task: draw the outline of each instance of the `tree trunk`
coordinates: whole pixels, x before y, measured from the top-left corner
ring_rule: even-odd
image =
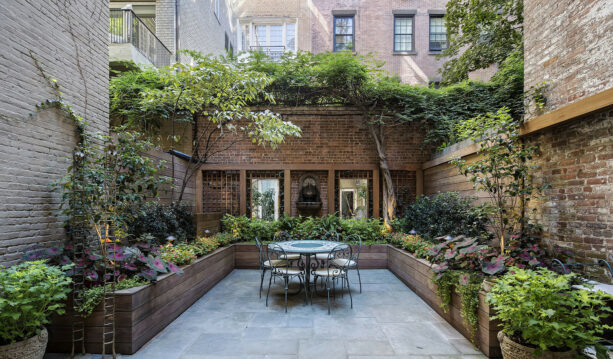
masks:
[[[379,124],[369,124],[369,130],[375,142],[379,159],[379,164],[381,172],[383,176],[383,192],[382,201],[384,222],[386,229],[390,230],[391,228],[390,222],[395,218],[396,212],[396,198],[391,173],[388,165],[384,145],[384,127]],[[373,188],[373,192],[379,189]]]

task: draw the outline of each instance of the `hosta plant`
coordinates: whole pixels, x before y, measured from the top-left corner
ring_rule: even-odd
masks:
[[[605,320],[611,316],[612,310],[609,305],[613,297],[601,291],[573,288],[576,274],[561,275],[544,268],[533,270],[517,268],[511,268],[508,273],[500,278],[493,287],[487,298],[496,314],[493,318],[501,321],[503,332],[515,342],[536,348],[540,351],[556,351],[581,350],[596,343],[605,329],[613,329],[612,326],[604,324]]]
[[[42,260],[22,263],[8,268],[1,268],[0,273],[0,324],[0,345],[10,344],[30,338],[39,333],[49,321],[49,316],[53,314],[63,314],[65,301],[70,290],[71,281],[59,267],[45,265]]]

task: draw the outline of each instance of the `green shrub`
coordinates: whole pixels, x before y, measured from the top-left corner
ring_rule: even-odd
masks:
[[[216,239],[219,244],[219,247],[224,247],[237,241],[236,240],[230,233],[223,232],[219,232],[221,233],[216,233],[213,237]]]
[[[198,255],[205,255],[214,251],[221,245],[215,236],[210,237],[198,237],[193,245],[197,248]]]
[[[161,247],[160,248],[159,253],[162,259],[166,261],[171,262],[177,265],[186,265],[192,263],[196,258],[200,254],[193,244],[179,242],[176,244],[169,243]]]
[[[165,205],[155,202],[133,210],[133,218],[127,224],[127,231],[131,236],[131,238],[137,238],[147,233],[152,235],[155,239],[157,244],[165,244],[167,236],[174,236],[177,241],[187,241],[195,239],[195,228],[193,211],[192,207],[186,204],[181,204]]]
[[[612,311],[607,302],[613,299],[610,295],[597,291],[572,288],[577,279],[575,274],[561,275],[546,269],[528,270],[512,268],[508,273],[499,279],[493,287],[487,298],[497,314],[493,318],[501,321],[504,334],[521,343],[536,347],[540,350],[562,351],[572,349],[581,350],[596,343],[604,329],[613,329],[613,327],[603,324],[604,320],[611,315]]]
[[[46,265],[43,261],[35,261],[31,262],[25,262],[0,271],[0,324],[0,345],[9,344],[30,338],[39,333],[45,324],[49,323],[48,317],[53,314],[63,314],[65,301],[70,290],[71,279],[66,276],[60,268]]]
[[[471,237],[484,238],[489,236],[486,226],[488,221],[487,212],[483,206],[472,207],[473,200],[469,198],[460,196],[457,192],[447,192],[445,193],[440,193],[432,197],[423,196],[418,199],[411,206],[407,207],[406,211],[400,219],[392,224],[392,228],[397,231],[408,232],[414,229],[427,240],[431,240],[437,237],[449,235],[453,237],[460,235]]]
[[[83,291],[82,298],[83,300],[81,305],[75,308],[79,313],[80,311],[82,317],[89,317],[97,305],[102,301],[104,293],[104,288],[101,284],[97,286],[91,287]],[[134,277],[125,279],[116,283],[115,284],[115,291],[146,285],[150,282],[147,281],[136,276]],[[112,284],[106,284],[106,291],[112,291]]]
[[[354,235],[359,235],[363,242],[373,243],[374,242],[379,242],[383,239],[384,227],[380,220],[376,219],[363,219],[359,220],[351,219],[341,219],[340,223],[341,231],[340,235],[342,239]]]
[[[391,244],[396,247],[401,248],[412,254],[418,258],[422,258],[427,259],[429,258],[428,254],[433,245],[432,243],[424,240],[418,235],[409,234],[401,233],[395,232],[397,233],[388,233],[385,237],[386,242]]]

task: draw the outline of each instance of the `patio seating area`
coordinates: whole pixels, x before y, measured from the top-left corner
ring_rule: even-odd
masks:
[[[289,297],[287,315],[284,311],[283,287],[279,280],[271,289],[271,299],[268,307],[264,305],[265,297],[259,298],[258,291],[260,273],[256,270],[235,270],[147,344],[137,354],[123,358],[185,358],[316,358],[320,359],[353,358],[485,358],[472,344],[453,328],[393,274],[387,270],[362,270],[363,293],[359,294],[359,286],[356,271],[351,271],[349,275],[353,290],[354,309],[349,308],[349,295],[340,296],[338,290],[330,316],[327,315],[326,297],[314,296],[312,305],[305,305],[303,293]]]

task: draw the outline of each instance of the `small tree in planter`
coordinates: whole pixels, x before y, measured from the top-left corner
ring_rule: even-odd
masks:
[[[479,116],[459,124],[458,131],[461,138],[467,138],[478,141],[480,147],[477,153],[481,158],[471,163],[457,157],[452,162],[462,174],[468,177],[477,191],[483,191],[488,194],[493,213],[491,218],[495,235],[500,241],[500,251],[504,254],[505,236],[512,233],[520,233],[522,238],[526,233],[527,223],[527,205],[533,195],[539,192],[541,188],[533,184],[531,172],[537,167],[530,162],[537,152],[538,148],[524,143],[520,140],[520,130],[521,122],[512,118],[507,108],[503,108],[495,113],[489,113],[484,116]]]
[[[596,343],[604,329],[613,329],[610,325],[601,324],[613,312],[607,303],[613,298],[603,292],[572,288],[577,281],[576,274],[560,275],[547,269],[529,270],[512,268],[506,275],[502,276],[492,288],[487,299],[497,314],[492,318],[501,320],[503,330],[498,334],[504,358],[574,358],[578,352]],[[607,354],[598,358],[608,358]]]
[[[45,351],[48,336],[44,325],[49,323],[49,316],[55,313],[64,314],[64,302],[70,289],[71,278],[66,277],[60,268],[46,265],[41,261],[34,262],[26,262],[0,271],[0,324],[0,358],[42,358]]]

